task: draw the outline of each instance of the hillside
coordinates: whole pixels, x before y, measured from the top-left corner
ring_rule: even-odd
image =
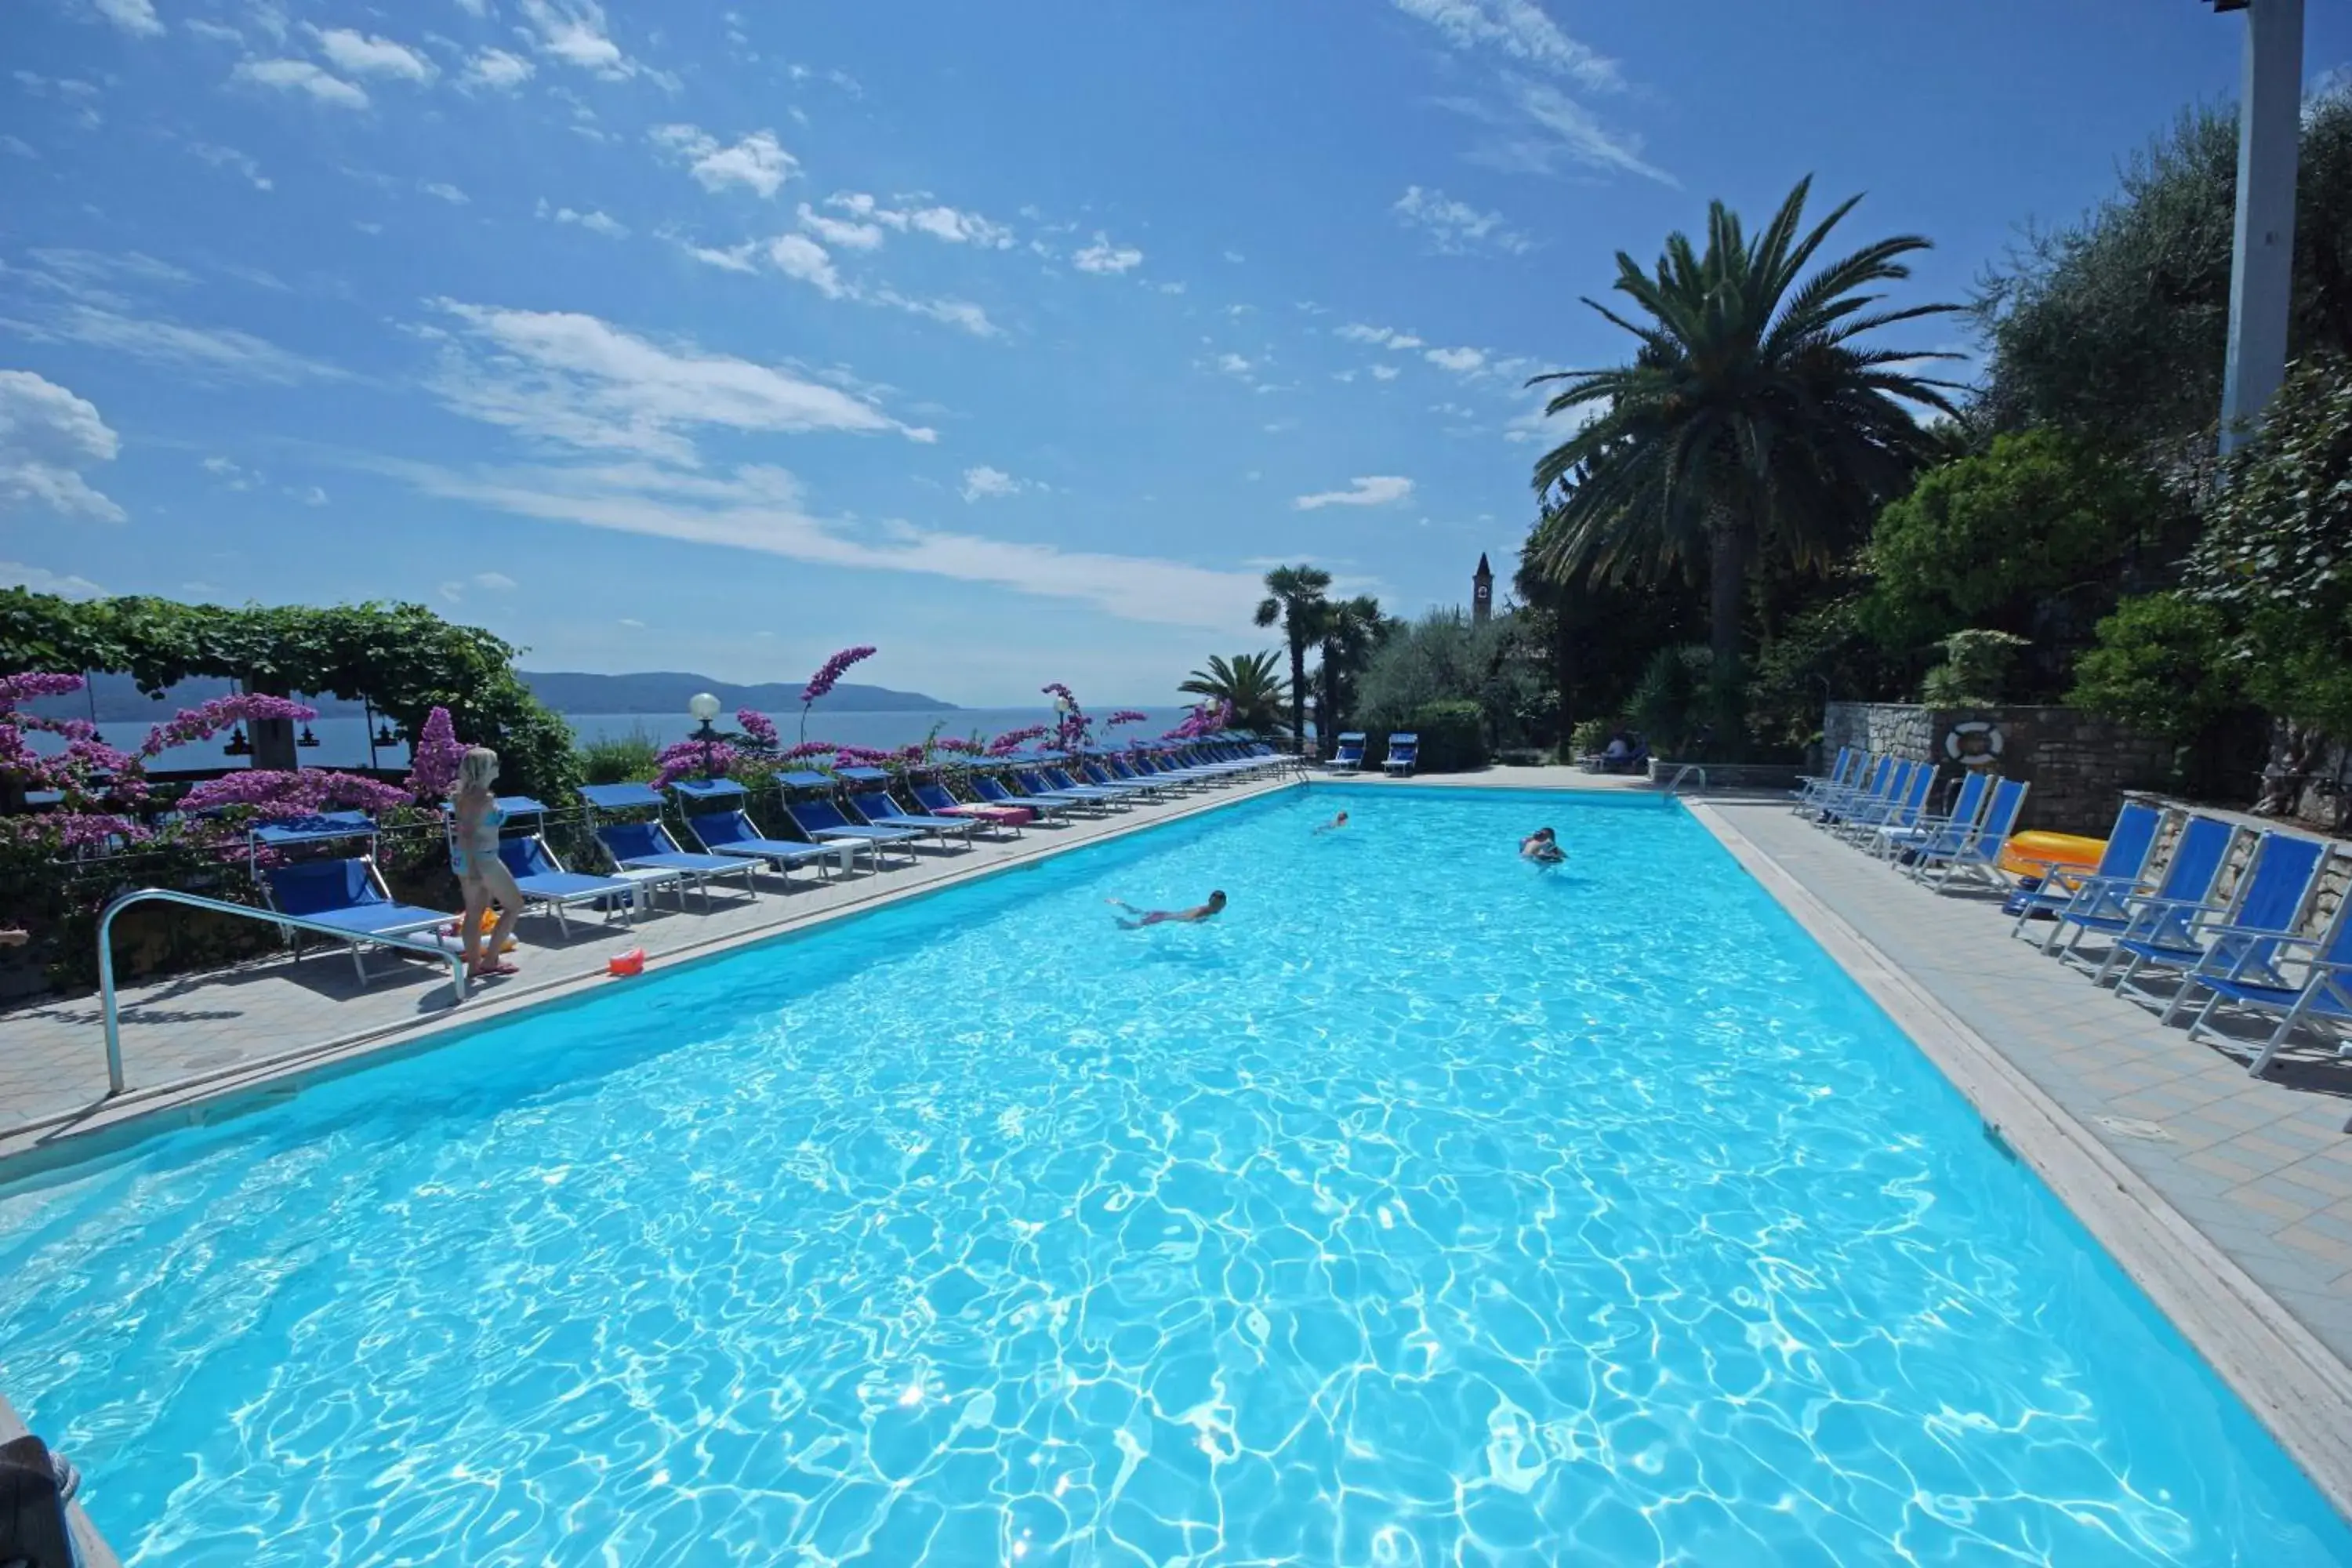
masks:
[[[779,716],[799,710],[801,683],[736,686],[691,673],[664,672],[612,675],[517,671],[543,701],[559,712],[581,714],[683,714],[691,696],[708,690],[719,698],[727,712],[747,706]],[[161,721],[181,709],[231,691],[234,684],[224,679],[191,679],[160,700],[145,698],[123,674],[95,675],[89,692],[37,700],[26,704],[27,710],[48,717],[87,718],[93,708],[100,722]],[[926,695],[845,682],[816,707],[826,712],[898,711],[952,709],[957,706]],[[359,702],[322,698],[310,700],[323,717],[358,716],[363,710]]]

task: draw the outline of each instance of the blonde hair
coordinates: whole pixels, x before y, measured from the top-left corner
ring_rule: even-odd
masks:
[[[460,763],[457,778],[460,790],[488,790],[499,771],[499,756],[494,750],[484,747],[476,747],[468,750]]]

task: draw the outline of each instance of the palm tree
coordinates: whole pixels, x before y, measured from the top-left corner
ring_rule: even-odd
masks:
[[[1546,405],[1549,416],[1598,405],[1598,416],[1537,463],[1534,479],[1545,512],[1528,549],[1533,562],[1552,578],[1652,582],[1705,555],[1709,566],[1711,645],[1718,692],[1733,689],[1739,655],[1742,604],[1751,561],[1769,547],[1804,566],[1825,564],[1839,546],[1864,533],[1877,505],[1901,489],[1932,443],[1903,402],[1954,413],[1944,394],[1957,384],[1907,374],[1906,364],[1955,354],[1857,346],[1856,339],[1888,325],[1964,309],[1948,303],[1879,310],[1882,295],[1858,290],[1910,276],[1899,258],[1930,246],[1916,235],[1881,239],[1798,280],[1857,195],[1799,237],[1810,178],[1798,184],[1767,228],[1750,244],[1738,216],[1718,201],[1711,205],[1704,255],[1679,231],[1670,236],[1653,276],[1621,251],[1615,289],[1632,299],[1646,319],[1636,324],[1588,298],[1584,302],[1638,341],[1633,363],[1612,369],[1557,372],[1530,381],[1569,384]]]
[[[1326,605],[1318,620],[1319,658],[1317,725],[1318,750],[1327,756],[1332,752],[1332,739],[1345,721],[1345,711],[1354,695],[1354,683],[1389,626],[1374,596],[1362,595]]]
[[[1278,733],[1283,728],[1281,713],[1288,690],[1278,672],[1279,654],[1270,651],[1235,654],[1230,661],[1221,656],[1211,656],[1205,670],[1195,669],[1178,689],[1213,702],[1223,701],[1232,704],[1236,727],[1259,733]]]
[[[1254,623],[1261,628],[1282,623],[1289,645],[1291,730],[1295,743],[1303,749],[1307,689],[1306,655],[1308,645],[1317,638],[1318,622],[1326,605],[1323,595],[1332,582],[1329,573],[1305,564],[1270,569],[1264,580],[1269,595],[1257,605]]]

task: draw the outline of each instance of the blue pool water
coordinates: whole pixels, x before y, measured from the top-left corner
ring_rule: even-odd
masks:
[[[85,1467],[100,1522],[136,1564],[1242,1563],[2319,1563],[2352,1562],[2352,1535],[2254,1423],[1895,1030],[1679,809],[1517,795],[1321,791],[1250,805],[501,1026],[0,1196],[0,1385]],[[1120,932],[1102,900],[1189,906],[1215,886],[1234,900],[1213,925]],[[1571,856],[1556,874],[1517,862],[1515,837],[1548,820]],[[1310,837],[1338,803],[1353,826]]]

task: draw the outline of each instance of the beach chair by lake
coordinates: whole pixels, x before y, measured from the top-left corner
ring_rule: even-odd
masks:
[[[713,879],[740,878],[747,896],[756,900],[755,865],[740,858],[684,851],[658,817],[597,823],[596,813],[649,809],[658,814],[666,806],[662,796],[646,784],[635,783],[581,786],[578,792],[587,807],[593,834],[619,868],[627,870],[657,869],[676,872],[700,895],[706,910],[709,905],[709,887]]]
[[[880,827],[852,822],[831,795],[835,784],[823,774],[812,771],[784,774],[779,781],[784,810],[796,827],[814,843],[853,843],[865,845],[877,872],[887,867],[887,854],[893,847],[907,855],[909,865],[916,860],[909,846],[922,836],[909,829]]]

